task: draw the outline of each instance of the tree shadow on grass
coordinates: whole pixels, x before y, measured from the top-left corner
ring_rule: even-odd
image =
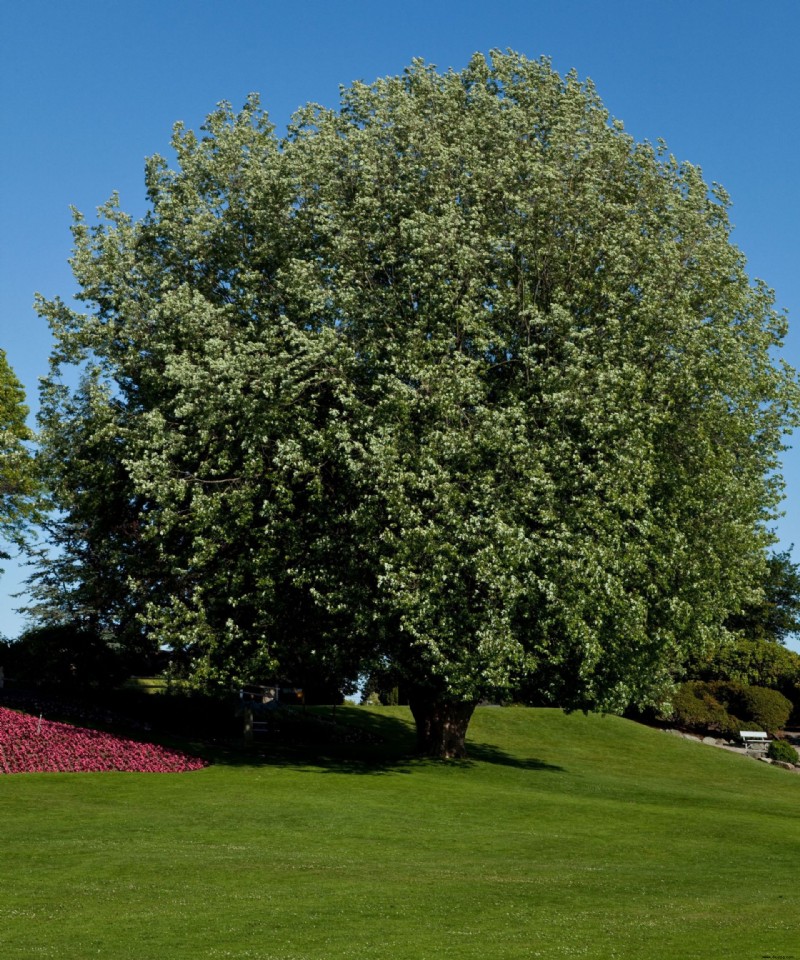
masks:
[[[467,740],[468,758],[460,760],[443,760],[417,756],[415,730],[410,718],[395,714],[355,708],[291,707],[259,713],[256,718],[264,728],[250,743],[225,735],[211,740],[200,730],[190,733],[191,723],[185,724],[186,729],[172,730],[169,723],[151,725],[132,721],[91,703],[77,702],[35,694],[12,696],[5,690],[0,702],[31,713],[48,713],[48,719],[59,719],[153,742],[202,757],[213,765],[236,767],[268,766],[293,768],[299,771],[369,775],[409,773],[431,767],[444,766],[453,769],[467,769],[485,763],[538,772],[562,772],[562,768],[535,758],[526,758],[511,754],[492,744]]]
[[[212,746],[202,752],[216,765],[290,767],[299,771],[364,775],[405,774],[430,767],[471,768],[483,762],[536,772],[562,772],[563,768],[532,757],[528,758],[510,754],[495,745],[467,740],[468,758],[460,760],[446,760],[422,757],[415,753],[416,741],[413,725],[400,717],[368,711],[345,710],[333,712],[329,707],[303,711],[300,707],[273,713],[265,723],[266,729],[258,732],[251,743]]]
[[[484,743],[472,743],[468,741],[467,745],[469,757],[466,762],[480,761],[484,763],[495,764],[525,770],[548,772],[564,772],[564,768],[558,765],[551,764],[534,757],[522,757],[510,754],[495,745]]]

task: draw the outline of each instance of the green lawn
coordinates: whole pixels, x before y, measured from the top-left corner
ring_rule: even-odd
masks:
[[[122,684],[123,689],[137,691],[143,693],[152,694],[165,692],[167,688],[167,683],[163,678],[157,677],[131,677]]]
[[[595,958],[760,960],[767,957],[800,958],[800,776],[610,717],[564,715],[557,711],[479,708],[469,731],[474,760],[463,764],[402,760],[410,742],[407,711],[401,708],[352,708],[338,711],[343,723],[369,723],[388,737],[382,762],[370,764],[340,757],[314,763],[286,757],[248,760],[232,755],[201,772],[175,775],[101,774],[0,776],[0,956],[5,960],[37,958],[161,960],[175,958],[259,958],[263,960],[498,958]]]

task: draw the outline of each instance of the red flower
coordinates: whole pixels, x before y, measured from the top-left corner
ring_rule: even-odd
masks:
[[[46,720],[0,707],[0,773],[49,772],[96,772],[113,770],[135,772],[183,772],[207,767],[207,761],[153,744],[124,739],[104,732]]]

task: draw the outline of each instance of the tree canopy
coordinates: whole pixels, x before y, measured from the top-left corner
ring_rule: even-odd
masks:
[[[790,550],[772,553],[767,559],[760,592],[737,613],[728,619],[726,626],[731,636],[717,648],[690,651],[685,673],[687,677],[704,681],[730,682],[776,688],[792,700],[796,700],[800,683],[800,655],[784,646],[786,639],[800,630],[800,570],[792,560]]]
[[[784,643],[788,636],[800,632],[800,568],[792,561],[790,550],[773,553],[768,557],[760,595],[746,605],[730,619],[727,625],[729,630],[743,635],[749,639],[779,643]]]
[[[25,405],[24,390],[9,364],[4,350],[0,349],[0,548],[4,544],[19,544],[22,533],[33,512],[36,498],[36,485],[33,474],[31,455],[26,445],[32,435],[26,424],[28,409]],[[7,554],[0,549],[0,557],[7,558]]]
[[[549,703],[611,710],[651,700],[689,646],[710,643],[756,594],[780,494],[779,452],[797,413],[794,372],[774,359],[786,329],[770,290],[747,277],[744,258],[731,242],[726,193],[659,146],[636,142],[609,116],[590,83],[556,74],[548,62],[498,52],[445,74],[417,60],[403,75],[343,89],[338,110],[308,105],[279,138],[254,97],[238,115],[222,104],[198,134],[175,127],[173,166],[157,155],[146,166],[149,214],[134,222],[112,197],[93,226],[75,214],[73,268],[86,310],[73,310],[58,299],[39,302],[58,344],[43,395],[41,461],[60,511],[61,565],[41,572],[50,604],[72,604],[115,629],[135,623],[147,638],[180,649],[195,681],[211,687],[282,674],[353,678],[375,668],[406,688],[425,751],[458,755],[473,705],[526,681]],[[65,364],[82,368],[81,384],[71,391],[59,376]]]

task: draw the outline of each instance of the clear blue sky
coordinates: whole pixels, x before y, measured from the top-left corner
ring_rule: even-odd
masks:
[[[335,106],[339,85],[399,73],[416,56],[444,67],[462,68],[474,52],[509,47],[533,58],[547,54],[561,73],[574,67],[581,77],[591,77],[607,107],[637,139],[665,139],[674,155],[700,165],[707,180],[721,182],[733,197],[734,242],[746,253],[752,273],[773,287],[792,324],[786,359],[800,367],[800,56],[800,4],[795,0],[697,0],[693,3],[637,0],[507,0],[500,4],[458,0],[407,0],[401,5],[360,0],[284,2],[265,0],[72,0],[4,0],[0,14],[0,178],[5,192],[0,210],[0,343],[36,408],[37,378],[46,373],[50,334],[31,308],[34,292],[69,298],[74,290],[68,266],[70,203],[89,214],[116,189],[125,209],[136,216],[144,213],[143,160],[149,153],[166,153],[172,124],[178,119],[195,128],[220,99],[239,107],[256,90],[280,130],[296,107],[310,100]],[[786,515],[777,528],[783,545],[800,544],[800,457],[794,450],[785,456]],[[10,563],[0,583],[0,633],[15,637],[21,625],[11,593],[22,588],[20,572]]]

